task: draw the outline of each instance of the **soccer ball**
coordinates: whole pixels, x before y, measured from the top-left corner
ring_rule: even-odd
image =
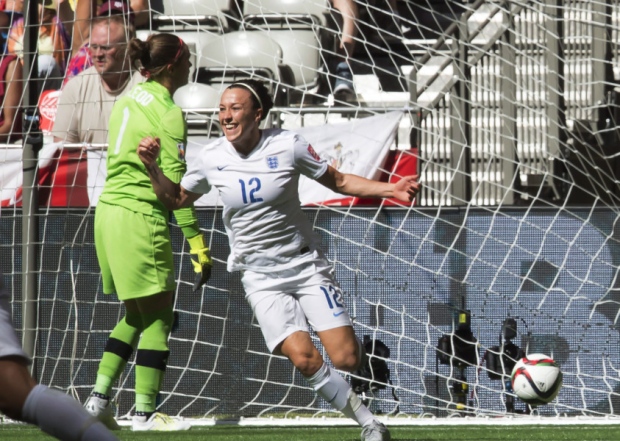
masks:
[[[511,381],[514,392],[524,402],[532,406],[537,406],[549,403],[557,396],[562,386],[563,376],[558,364],[549,356],[542,354],[532,354],[518,360],[513,369],[511,376]]]

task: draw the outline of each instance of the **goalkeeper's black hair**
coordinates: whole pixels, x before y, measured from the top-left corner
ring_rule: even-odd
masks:
[[[263,82],[253,79],[243,79],[234,82],[234,83],[227,87],[227,89],[238,88],[243,88],[251,92],[252,100],[254,104],[254,108],[257,109],[261,108],[262,110],[261,120],[265,119],[269,112],[273,107],[273,100],[267,88]]]

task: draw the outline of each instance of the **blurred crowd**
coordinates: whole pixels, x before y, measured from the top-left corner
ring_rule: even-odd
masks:
[[[101,88],[111,101],[118,99],[127,88],[127,75],[112,75],[104,63],[118,67],[113,56],[126,61],[125,50],[115,50],[106,44],[98,43],[93,51],[91,36],[95,22],[105,17],[109,19],[121,19],[125,36],[119,36],[118,45],[126,44],[129,38],[136,35],[136,29],[147,29],[151,27],[149,0],[38,0],[38,15],[39,31],[37,45],[37,87],[41,93],[48,90],[65,90],[65,86],[81,73],[94,66],[102,82]],[[382,57],[400,49],[392,47],[386,52],[387,46],[399,40],[398,5],[396,0],[370,0],[364,3],[353,0],[329,0],[332,21],[338,40],[330,53],[324,56],[326,76],[318,95],[332,94],[343,102],[355,102],[356,96],[353,79],[354,70],[361,74],[371,66],[379,66],[378,72],[396,72],[397,66],[382,65]],[[13,142],[20,133],[21,118],[17,117],[23,90],[23,77],[33,78],[32,74],[23,73],[25,10],[32,3],[21,0],[0,0],[0,43],[2,50],[0,69],[0,142]],[[230,13],[240,17],[242,0],[233,0]],[[99,67],[93,65],[93,57],[99,57],[101,62]],[[126,62],[123,67],[125,71],[132,71],[132,67]],[[82,91],[72,99],[86,98]],[[72,140],[80,139],[85,142],[85,136],[73,136]],[[388,90],[394,84],[386,84],[383,89]],[[389,38],[380,37],[381,32]],[[64,103],[70,105],[78,103]]]

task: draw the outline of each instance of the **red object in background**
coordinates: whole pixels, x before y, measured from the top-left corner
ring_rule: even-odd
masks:
[[[49,167],[39,170],[39,179],[40,191],[39,201],[41,205],[53,207],[86,207],[90,206],[87,189],[87,158],[84,150],[77,148],[65,148],[58,152],[58,156]],[[39,100],[40,126],[43,133],[50,134],[53,126],[61,90],[49,90],[42,93]]]
[[[40,96],[38,105],[40,116],[40,128],[45,133],[50,133],[52,129],[55,118],[59,98],[61,91],[59,90],[45,90]]]
[[[393,183],[398,181],[403,177],[418,174],[417,168],[418,148],[413,148],[409,150],[390,151],[387,156],[382,169],[386,171],[381,172],[379,179],[380,181]],[[348,197],[345,198],[327,201],[319,204],[313,204],[316,206],[322,205],[339,206],[379,206],[383,202],[383,206],[395,206],[406,207],[417,204],[415,199],[411,203],[407,203],[391,198],[387,199],[367,198]]]

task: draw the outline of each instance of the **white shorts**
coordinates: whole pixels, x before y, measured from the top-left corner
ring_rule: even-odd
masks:
[[[318,332],[344,326],[352,326],[351,320],[343,301],[341,291],[333,277],[331,268],[325,260],[317,259],[290,269],[268,273],[258,273],[246,270],[243,274],[242,279],[248,301],[260,326],[267,345],[271,352],[292,333],[299,331],[308,332],[308,323]]]
[[[19,356],[29,360],[29,358],[23,350],[20,342],[18,339],[14,329],[11,317],[11,307],[8,294],[2,287],[2,275],[0,272],[0,358],[11,356]]]

